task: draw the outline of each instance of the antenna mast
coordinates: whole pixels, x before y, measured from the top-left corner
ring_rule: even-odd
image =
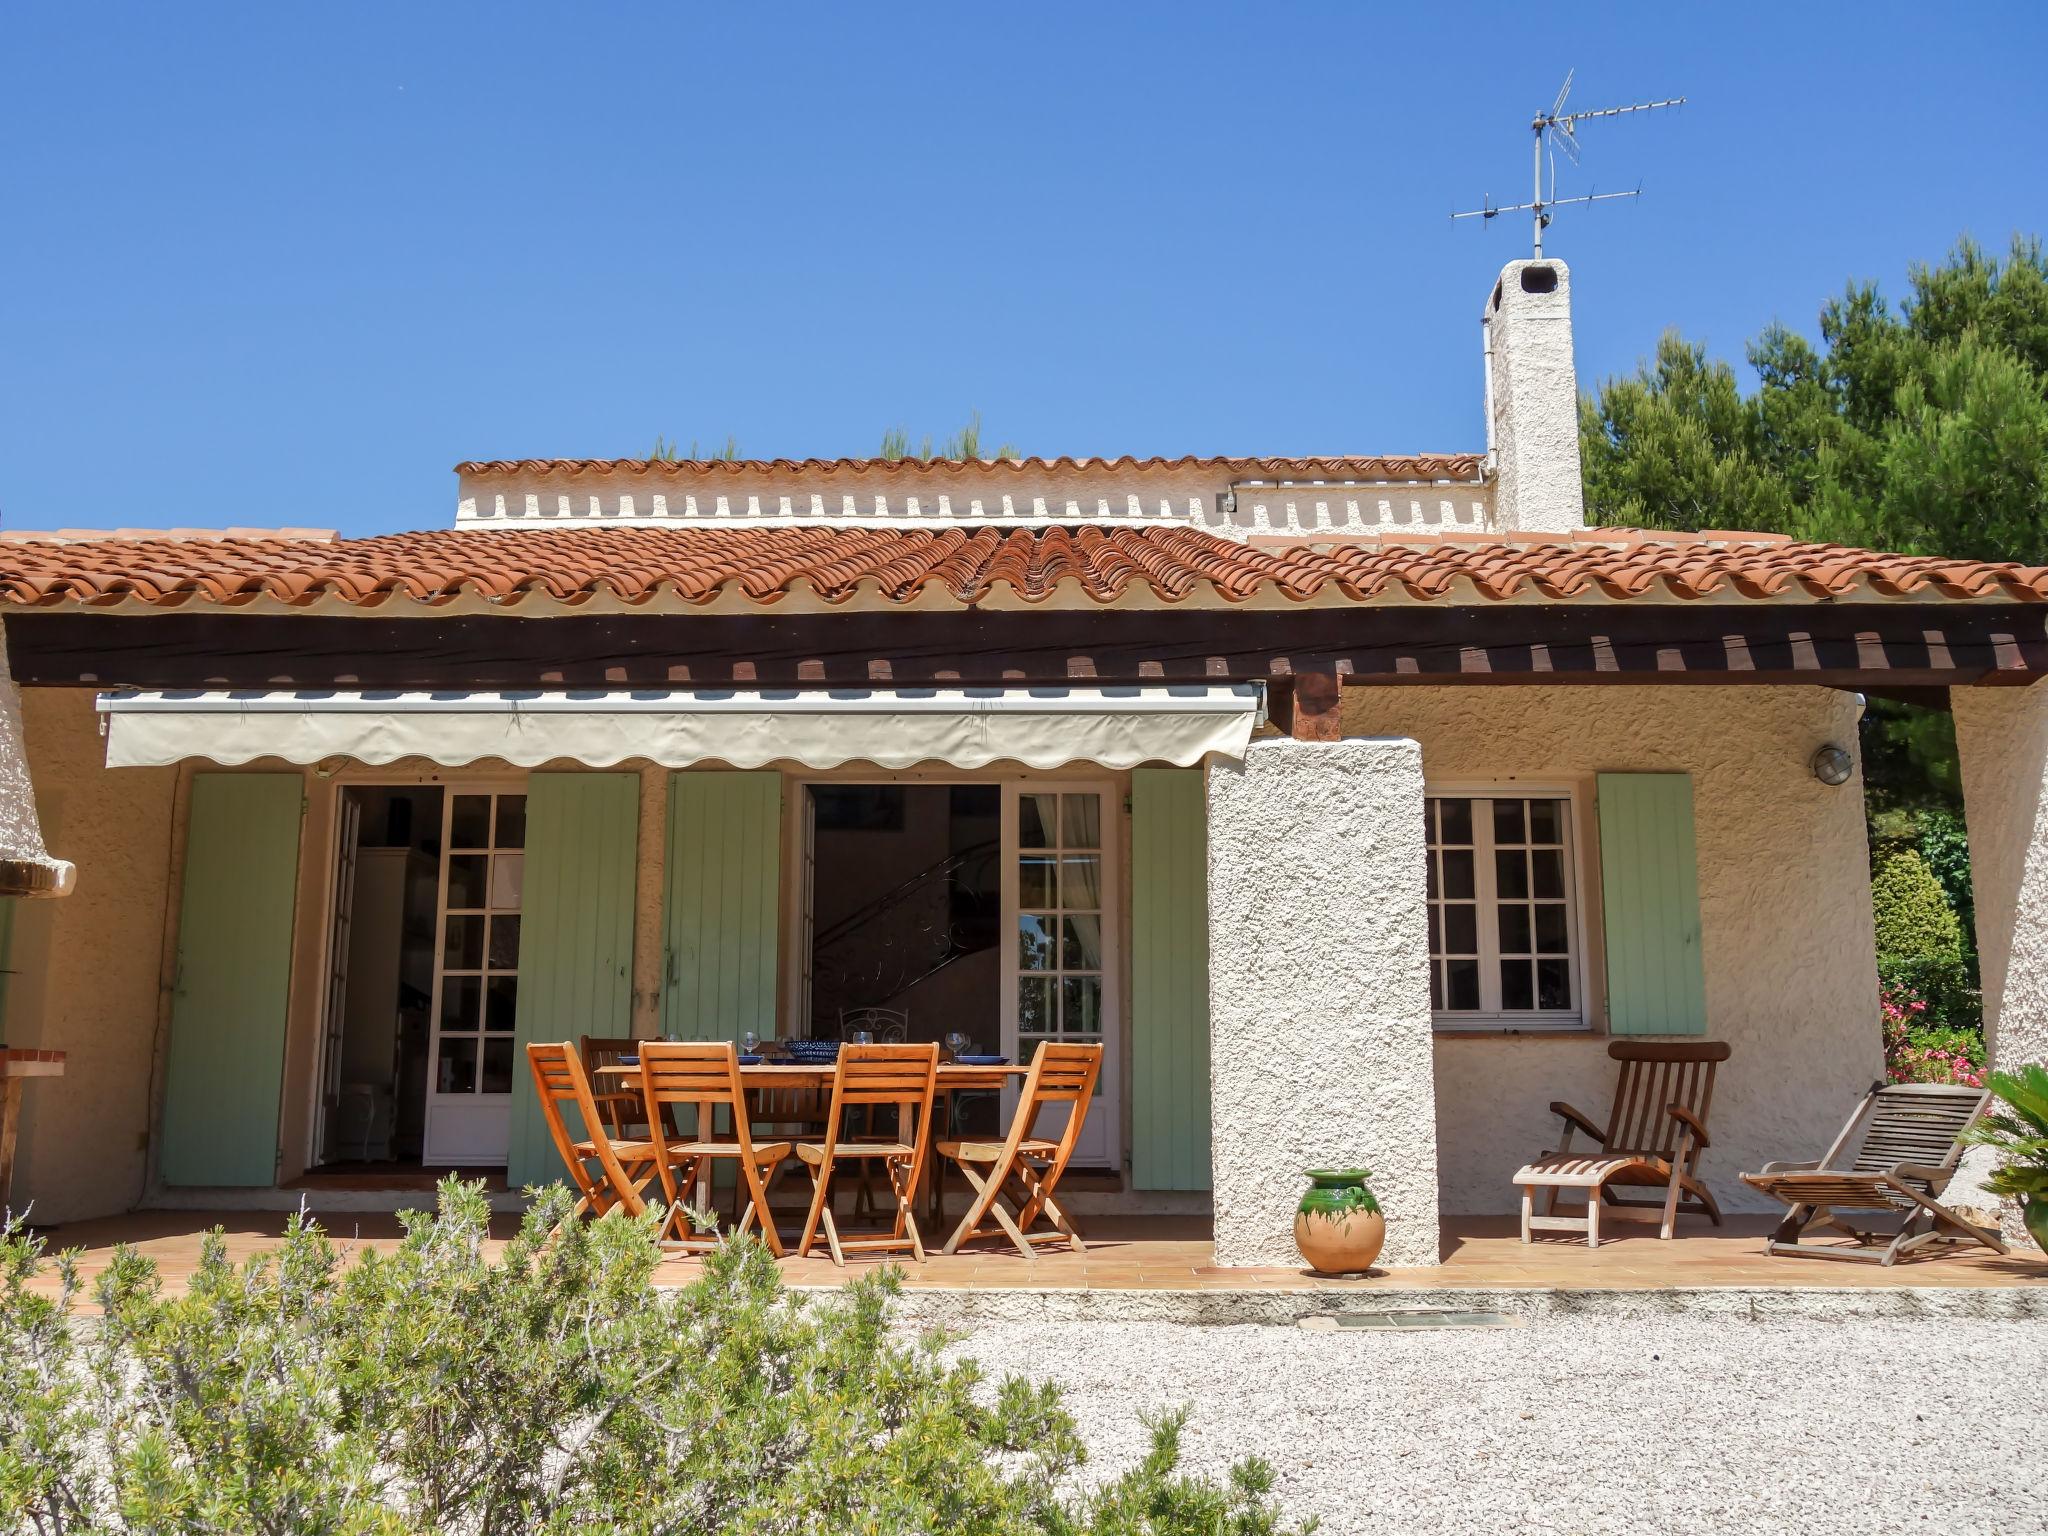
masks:
[[[1574,165],[1580,163],[1576,124],[1587,120],[1613,117],[1685,105],[1685,96],[1567,114],[1563,109],[1573,86],[1575,71],[1569,71],[1552,107],[1531,118],[1533,179],[1531,201],[1519,205],[1495,206],[1487,199],[1479,209],[1453,212],[1452,220],[1477,217],[1488,221],[1501,214],[1525,211],[1532,213],[1533,255],[1539,260],[1543,255],[1543,236],[1556,208],[1641,196],[1641,185],[1631,190],[1559,198],[1556,194],[1556,153],[1561,150]],[[1549,150],[1550,197],[1543,195],[1546,146]]]

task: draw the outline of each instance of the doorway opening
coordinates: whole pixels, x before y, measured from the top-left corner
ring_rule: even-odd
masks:
[[[866,1027],[879,1039],[937,1042],[958,1031],[990,1053],[998,1048],[1001,995],[1001,790],[996,785],[819,784],[809,787],[809,963],[803,1024],[811,1038],[838,1039]]]
[[[490,1169],[505,1164],[513,1081],[525,811],[524,793],[484,785],[347,785],[338,794],[335,867],[312,1168],[317,1175],[389,1182],[445,1168]]]

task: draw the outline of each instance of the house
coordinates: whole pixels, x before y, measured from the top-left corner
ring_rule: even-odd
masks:
[[[0,731],[0,771],[31,774],[42,839],[78,868],[74,894],[13,913],[6,1038],[69,1053],[70,1069],[25,1107],[17,1191],[45,1222],[149,1205],[286,1201],[306,1171],[415,1164],[506,1168],[511,1183],[554,1176],[517,1046],[576,1035],[783,1036],[835,1032],[845,1009],[893,1006],[927,1039],[955,1031],[1014,1056],[1046,1037],[1103,1040],[1107,1063],[1083,1144],[1093,1209],[1213,1213],[1219,1263],[1287,1263],[1302,1168],[1342,1161],[1375,1169],[1396,1265],[1435,1263],[1439,1215],[1510,1210],[1512,1171],[1552,1136],[1551,1100],[1604,1103],[1610,1036],[1710,1036],[1728,1041],[1709,1171],[1728,1206],[1746,1205],[1735,1171],[1819,1146],[1882,1066],[1856,729],[1864,694],[1952,707],[1964,766],[1994,1058],[2048,1056],[2046,571],[1876,554],[1748,534],[1675,536],[1583,527],[1566,267],[1513,262],[1484,303],[1485,452],[1311,459],[464,463],[454,527],[351,541],[301,529],[0,533],[0,608],[23,729]]]

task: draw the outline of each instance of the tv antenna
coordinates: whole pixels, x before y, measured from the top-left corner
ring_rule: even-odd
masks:
[[[1499,206],[1486,199],[1480,209],[1453,212],[1452,220],[1477,217],[1488,221],[1500,215],[1526,211],[1532,213],[1534,257],[1543,257],[1543,236],[1555,209],[1566,206],[1637,197],[1641,195],[1640,182],[1635,189],[1559,198],[1556,194],[1556,156],[1561,151],[1574,166],[1580,162],[1580,147],[1576,131],[1578,123],[1685,105],[1685,96],[1607,108],[1569,113],[1563,111],[1573,85],[1575,70],[1569,71],[1552,107],[1532,118],[1533,152],[1533,179],[1532,200],[1522,204]],[[1543,194],[1546,151],[1549,165],[1550,196]]]

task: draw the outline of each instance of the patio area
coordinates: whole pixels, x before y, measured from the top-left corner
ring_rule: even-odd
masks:
[[[1046,1250],[1033,1263],[994,1243],[900,1267],[911,1290],[1201,1290],[1251,1292],[1502,1289],[1620,1291],[1713,1288],[1828,1289],[1968,1289],[2048,1286],[2048,1260],[2030,1251],[2001,1258],[1987,1253],[1903,1262],[1895,1266],[1768,1257],[1761,1248],[1772,1218],[1735,1215],[1723,1229],[1696,1222],[1671,1242],[1631,1231],[1590,1251],[1580,1242],[1556,1236],[1522,1244],[1513,1217],[1445,1217],[1439,1267],[1383,1269],[1361,1279],[1333,1280],[1293,1268],[1220,1268],[1215,1266],[1208,1218],[1150,1216],[1096,1217],[1081,1224],[1087,1251]],[[218,1225],[236,1262],[275,1246],[287,1218],[279,1212],[150,1211],[47,1228],[50,1250],[78,1247],[86,1282],[106,1267],[116,1244],[129,1243],[154,1260],[168,1287],[181,1287],[197,1265],[203,1236]],[[334,1212],[320,1218],[332,1236],[343,1245],[389,1250],[400,1239],[396,1218],[382,1213]],[[869,1271],[882,1261],[853,1259],[845,1270],[834,1266],[819,1247],[810,1258],[782,1260],[782,1272],[792,1286],[829,1286]],[[702,1271],[701,1260],[677,1257],[662,1264],[659,1283],[684,1285]],[[510,1235],[517,1218],[503,1215],[493,1220],[494,1245]],[[793,1238],[788,1212],[780,1214],[784,1231]]]

